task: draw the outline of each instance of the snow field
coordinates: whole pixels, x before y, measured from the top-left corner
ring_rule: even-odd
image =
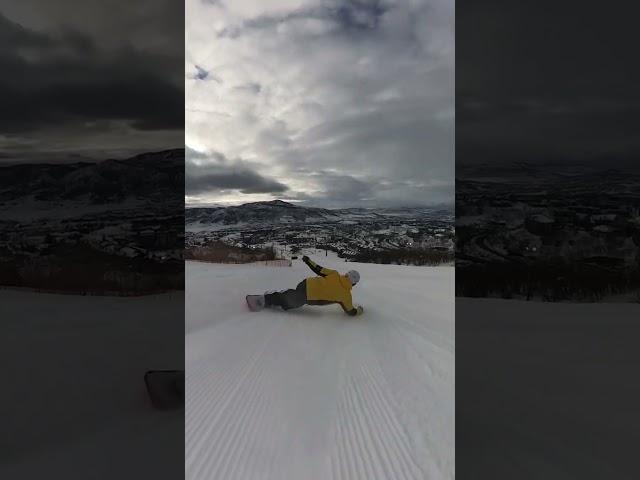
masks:
[[[340,479],[454,479],[454,269],[327,262],[322,256],[313,259],[330,268],[360,270],[362,280],[353,292],[355,303],[364,305],[365,315],[356,318],[345,315],[339,306],[307,307],[292,311],[268,310],[252,314],[244,302],[245,294],[292,287],[313,273],[299,260],[290,268],[243,265],[215,265],[187,261],[185,344],[186,384],[185,435],[185,471],[187,479]]]
[[[2,425],[0,436],[0,479],[50,478],[55,471],[55,478],[111,479],[116,478],[177,478],[183,474],[183,457],[179,455],[183,442],[184,410],[160,412],[152,408],[145,389],[143,375],[147,369],[182,369],[184,349],[181,340],[185,297],[182,292],[133,298],[60,295],[7,290],[0,292],[0,350],[5,369],[0,406]]]
[[[637,304],[528,302],[512,300],[459,298],[456,302],[457,388],[456,414],[460,429],[456,447],[458,458],[463,458],[457,473],[461,478],[574,479],[603,479],[632,480],[638,478],[637,451],[640,444],[639,372],[640,368],[640,308]]]

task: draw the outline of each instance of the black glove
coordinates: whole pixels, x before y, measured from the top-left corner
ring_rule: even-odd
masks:
[[[302,259],[304,262],[308,262],[309,261],[309,257],[305,255],[302,258]]]

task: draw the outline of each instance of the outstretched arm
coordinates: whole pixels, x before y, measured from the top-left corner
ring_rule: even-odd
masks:
[[[319,265],[312,261],[309,257],[305,255],[302,259],[316,275],[322,276],[324,277],[335,271],[325,268]]]
[[[358,305],[359,306],[355,306],[350,302],[352,301],[346,301],[348,302],[340,303],[340,304],[343,309],[347,314],[351,316],[362,315],[363,313],[363,307]]]

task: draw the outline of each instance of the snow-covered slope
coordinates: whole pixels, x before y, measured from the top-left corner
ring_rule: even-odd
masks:
[[[505,479],[607,479],[630,480],[638,478],[637,447],[640,443],[639,373],[640,369],[640,306],[632,304],[616,304],[529,302],[511,300],[456,298],[456,345],[457,357],[456,418],[460,433],[457,437],[457,454],[462,460],[457,472],[459,478]]]
[[[293,311],[269,310],[253,314],[246,309],[244,294],[295,286],[301,279],[314,274],[303,264],[297,260],[291,268],[250,265],[220,265],[186,262],[186,350],[185,471],[187,479],[362,480],[383,479],[454,479],[454,269],[344,263],[326,264],[340,270],[357,267],[363,278],[354,291],[354,301],[366,307],[362,317],[347,317],[338,306],[306,307]]]
[[[106,213],[112,211],[165,207],[182,201],[184,178],[184,148],[146,153],[122,160],[111,159],[93,163],[63,163],[0,165],[0,220],[15,220],[23,222],[37,218],[62,217],[73,218],[88,214]]]
[[[151,408],[144,386],[143,375],[146,369],[183,368],[182,324],[185,295],[181,293],[133,298],[74,296],[3,290],[0,294],[0,349],[4,370],[0,399],[0,479],[67,478],[72,479],[181,478],[183,465],[182,448],[183,442],[184,410],[161,412]]]
[[[219,207],[194,207],[185,209],[185,226],[188,231],[212,231],[231,227],[284,225],[301,224],[346,223],[384,221],[403,219],[412,220],[421,219],[425,221],[429,220],[446,218],[452,214],[446,209],[424,207],[420,208],[381,208],[377,209],[363,208],[329,209],[296,205],[279,200],[255,202],[237,206]]]
[[[189,208],[185,209],[185,224],[194,229],[210,227],[226,227],[234,225],[253,224],[296,223],[313,222],[320,223],[340,220],[338,213],[327,209],[297,206],[280,200],[249,203],[237,206],[223,207]]]

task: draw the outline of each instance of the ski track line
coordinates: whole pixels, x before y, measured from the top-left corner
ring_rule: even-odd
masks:
[[[260,349],[256,349],[251,357],[243,365],[239,375],[230,376],[219,391],[219,396],[214,401],[207,405],[208,410],[205,416],[200,415],[200,412],[194,412],[194,416],[200,421],[200,425],[209,425],[209,428],[200,435],[195,434],[200,433],[199,429],[193,434],[193,438],[199,438],[198,444],[191,449],[197,457],[205,460],[212,457],[203,455],[203,450],[208,447],[211,450],[210,438],[218,431],[222,413],[227,411],[227,407],[236,394],[253,372],[252,372],[261,353]],[[202,462],[194,463],[190,461],[188,465],[190,468],[195,469],[196,475],[198,479],[199,468],[203,467]],[[209,388],[210,392],[215,390],[215,388]],[[236,405],[241,402],[236,402]]]
[[[332,479],[337,480],[384,480],[388,479],[401,480],[421,480],[425,478],[412,453],[410,442],[404,429],[398,420],[389,400],[385,398],[372,373],[362,363],[358,371],[347,380],[338,408],[338,415],[335,431],[335,447],[330,458]]]
[[[247,330],[255,331],[260,325],[256,322],[252,323],[245,319],[232,317],[226,321],[206,327],[197,333],[198,339],[202,344],[197,346],[196,351],[202,351],[200,355],[185,360],[188,367],[185,378],[194,386],[189,389],[187,401],[190,405],[194,405],[198,402],[210,402],[211,398],[201,394],[208,387],[211,394],[222,382],[236,378],[238,374],[252,357],[251,352],[259,351],[265,340],[265,334],[248,336],[244,335]],[[237,341],[242,341],[242,349],[230,348],[229,344],[233,345]],[[195,333],[191,333],[186,342],[190,342]],[[236,330],[227,331],[233,326]],[[204,382],[205,378],[211,382]]]
[[[411,350],[415,353],[421,364],[423,364],[431,378],[436,378],[442,381],[447,382],[449,378],[439,365],[438,358],[447,358],[453,356],[452,351],[448,349],[449,341],[443,340],[444,346],[425,335],[427,329],[415,324],[396,312],[392,312],[384,308],[378,312],[385,314],[384,315],[389,321],[383,321],[377,320],[375,323],[381,328],[369,330],[370,335],[378,339],[382,338],[383,345],[389,343],[387,335],[394,333],[407,341],[400,344],[409,344]],[[425,348],[419,348],[415,343],[417,339],[424,344]],[[443,339],[443,336],[433,331],[438,339]],[[429,353],[429,351],[438,352],[436,357],[433,353]]]
[[[334,426],[335,446],[333,451],[330,456],[330,460],[332,467],[332,479],[342,479],[357,478],[355,463],[352,458],[345,456],[344,442],[340,442],[341,439],[349,438],[346,432],[345,427],[344,402],[339,401],[337,407],[337,421],[334,421],[335,427]],[[342,365],[340,369],[340,385],[344,376],[344,371],[347,365]]]
[[[446,338],[444,334],[434,329],[430,329],[426,323],[422,324],[418,324],[406,318],[406,316],[401,314],[396,311],[392,311],[384,307],[378,311],[384,315],[395,328],[400,329],[399,323],[408,329],[412,331],[430,345],[436,350],[449,354],[455,350],[451,342]]]
[[[201,436],[198,454],[200,461],[191,463],[188,466],[190,470],[194,472],[189,478],[205,478],[201,473],[206,472],[217,471],[220,467],[219,463],[214,465],[214,462],[219,462],[223,458],[222,451],[227,449],[233,440],[230,438],[228,442],[221,448],[219,444],[221,434],[230,435],[228,421],[237,421],[237,412],[233,410],[229,413],[228,409],[229,403],[226,401],[226,405],[219,407],[218,414],[211,424],[211,428]],[[249,398],[247,408],[247,412],[254,408],[250,394],[244,398]],[[237,409],[239,405],[244,404],[244,402],[236,402],[230,407]],[[212,412],[218,406],[214,404],[211,408]],[[226,419],[221,416],[222,412],[226,413]],[[227,398],[235,396],[232,391]],[[214,476],[211,478],[224,478],[222,477]],[[242,380],[239,384],[243,384]],[[250,384],[249,388],[253,388]]]
[[[406,357],[405,361],[414,368],[418,369],[423,368],[432,377],[425,377],[422,386],[433,393],[439,389],[433,381],[451,383],[451,376],[440,367],[437,358],[451,358],[453,353],[424,337],[420,334],[410,333],[403,322],[390,322],[378,321],[379,328],[369,330],[370,338],[378,347],[373,350],[378,353],[376,357],[377,362],[364,362],[362,368],[369,373],[368,377],[373,388],[377,390],[389,405],[388,411],[392,413],[391,418],[395,418],[395,424],[398,428],[396,438],[404,439],[408,452],[422,452],[419,457],[413,458],[419,472],[431,472],[428,476],[418,478],[446,478],[438,456],[429,445],[433,442],[432,435],[438,436],[438,430],[433,431],[428,426],[423,432],[425,438],[415,438],[405,426],[405,422],[412,423],[419,419],[423,419],[424,412],[415,408],[415,395],[411,401],[414,406],[400,407],[395,400],[394,392],[403,395],[403,390],[396,391],[390,387],[383,369],[388,359],[384,358],[384,352],[394,351],[399,353],[409,342],[409,348],[406,353],[413,353],[412,358]],[[379,375],[375,375],[367,369],[366,365],[376,365]],[[414,343],[418,341],[423,343],[423,349]],[[421,376],[417,376],[415,381],[420,381]],[[429,397],[425,397],[423,402],[427,402]],[[427,425],[431,426],[431,422],[427,419]],[[393,406],[397,407],[399,411],[394,411]],[[394,348],[389,348],[392,344],[396,344]],[[417,462],[418,458],[423,462]],[[425,391],[425,395],[430,394]]]
[[[411,334],[405,329],[397,325],[392,326],[396,334],[405,339],[404,345],[408,345],[409,349],[414,352],[415,356],[426,369],[431,378],[444,382],[450,381],[449,377],[444,371],[437,360],[440,358],[434,359],[434,355],[427,354],[428,348],[432,348],[436,344],[420,335]],[[441,357],[451,357],[454,355],[440,347],[434,348],[439,351]],[[422,342],[426,348],[421,348],[415,343]]]
[[[365,407],[364,411],[368,411],[374,415],[368,418],[375,418],[379,423],[379,428],[373,431],[378,434],[380,444],[384,446],[382,452],[390,467],[390,475],[385,478],[405,478],[416,479],[421,477],[415,475],[415,470],[420,470],[412,460],[411,449],[404,430],[398,423],[390,402],[384,401],[383,397],[377,397],[372,394],[371,387],[375,381],[373,375],[367,373],[366,366],[362,365],[361,372],[363,380],[359,393]],[[400,459],[405,464],[404,468],[392,459]],[[393,417],[394,422],[387,421]]]
[[[246,450],[247,434],[255,433],[256,427],[260,412],[267,406],[267,402],[262,392],[261,380],[264,374],[264,362],[259,362],[256,366],[255,374],[251,378],[244,392],[242,401],[236,401],[230,407],[225,419],[220,427],[214,431],[214,435],[210,439],[210,452],[215,454],[210,456],[210,460],[205,471],[210,473],[210,478],[218,478],[223,479],[238,478],[233,475],[238,468],[238,458]]]
[[[220,388],[211,387],[206,390],[203,398],[213,397],[210,403],[203,402],[203,407],[197,410],[194,409],[190,411],[190,415],[187,420],[190,425],[195,423],[195,428],[188,428],[191,433],[187,434],[185,445],[186,453],[186,464],[188,468],[192,468],[193,458],[201,454],[205,446],[204,440],[209,436],[216,420],[219,405],[224,403],[233,390],[241,381],[235,380],[231,377],[224,378],[219,382]],[[217,391],[218,396],[208,393]],[[221,410],[225,407],[220,406]]]
[[[341,407],[341,414],[339,423],[344,440],[341,443],[339,438],[337,445],[344,458],[346,465],[348,465],[350,473],[345,479],[359,479],[364,477],[363,468],[361,465],[361,457],[353,454],[355,450],[354,445],[352,440],[353,436],[352,430],[345,414],[345,404],[343,403]]]
[[[231,367],[225,370],[220,368],[211,368],[211,355],[201,358],[189,365],[186,376],[187,384],[194,384],[198,387],[190,388],[186,400],[186,407],[189,411],[201,413],[205,404],[216,402],[219,396],[228,385],[236,380],[253,356],[244,355],[237,361],[237,365]],[[185,433],[187,438],[191,438],[192,429],[202,425],[202,422],[195,422],[194,428],[186,424]],[[260,350],[260,344],[258,341],[256,345],[251,345],[251,349],[248,344],[244,350],[256,352]],[[194,422],[191,421],[193,416],[186,417],[189,424]],[[211,329],[212,336],[215,329]]]
[[[235,427],[231,434],[237,434],[238,422],[237,410],[248,406],[245,416],[249,414],[255,414],[257,400],[255,391],[257,383],[262,375],[263,367],[260,361],[279,329],[275,328],[271,333],[245,362],[237,369],[233,369],[226,374],[224,385],[210,384],[201,398],[211,400],[213,391],[218,391],[217,398],[212,402],[203,401],[199,409],[190,411],[189,417],[199,424],[187,440],[187,453],[186,476],[190,479],[200,479],[223,478],[208,475],[212,468],[220,470],[221,456],[216,453],[222,438],[226,437],[220,433]],[[233,439],[226,442],[227,449]],[[198,379],[199,382],[207,384],[208,382]],[[239,398],[240,393],[246,394]],[[218,464],[212,465],[216,460]],[[240,371],[236,376],[235,371]]]
[[[374,403],[377,418],[381,418],[387,429],[391,434],[388,438],[394,442],[398,455],[391,458],[398,458],[407,472],[407,478],[418,479],[426,478],[412,453],[415,449],[412,444],[410,436],[402,423],[398,418],[397,414],[393,406],[394,404],[393,399],[389,398],[388,390],[383,389],[373,373],[363,364],[362,369],[363,377],[370,380],[364,383],[371,397],[376,400]],[[384,373],[378,366],[379,376],[384,382]]]
[[[247,431],[245,438],[250,438],[245,442],[242,454],[236,462],[237,467],[233,474],[225,478],[234,478],[243,479],[255,478],[255,472],[266,472],[271,470],[267,464],[268,458],[275,458],[277,455],[269,455],[268,450],[264,456],[265,449],[262,449],[262,455],[259,454],[257,446],[262,445],[268,445],[269,440],[268,436],[269,432],[273,432],[273,426],[269,420],[269,412],[273,410],[273,398],[269,396],[262,406],[261,410],[257,414],[257,420],[251,436]]]
[[[341,393],[337,399],[337,417],[334,421],[335,426],[335,446],[337,450],[339,470],[343,474],[335,480],[368,479],[362,449],[357,441],[356,427],[353,421],[353,415],[349,408],[347,394],[354,366],[361,362],[363,353],[370,349],[370,343],[367,337],[366,348],[360,344],[359,350],[351,350],[345,359],[341,371],[340,389]]]
[[[202,376],[193,374],[193,370],[187,369],[188,384],[195,382],[201,386],[196,396],[190,390],[187,395],[188,399],[186,407],[189,414],[186,418],[186,426],[185,430],[187,451],[191,451],[192,439],[200,437],[200,433],[207,423],[202,420],[209,420],[216,407],[225,397],[252,362],[255,356],[259,354],[259,349],[255,349],[253,354],[248,356],[235,367],[225,372],[217,369],[212,369],[203,362],[198,372],[202,370],[206,370]]]
[[[398,346],[409,346],[407,353],[413,352],[413,360],[407,364],[417,369],[423,366],[427,373],[431,374],[430,381],[425,377],[423,387],[429,391],[423,393],[428,396],[424,398],[425,403],[431,394],[435,394],[441,389],[443,384],[452,384],[454,373],[447,373],[440,365],[453,363],[453,352],[448,351],[418,334],[411,334],[400,324],[392,323],[388,326],[397,334],[394,342],[398,342]],[[417,410],[412,407],[399,408],[397,418],[405,420],[397,423],[402,429],[405,435],[414,447],[414,451],[423,450],[429,450],[432,455],[420,455],[420,466],[422,471],[426,470],[432,473],[426,478],[446,478],[440,457],[433,448],[434,436],[438,437],[438,428],[446,428],[446,426],[437,421],[437,428],[430,419],[424,415],[429,410]],[[396,392],[396,390],[390,387],[383,370],[385,362],[377,362],[378,368],[382,382],[375,381],[376,377],[371,376],[373,386],[393,404],[398,404],[383,392]],[[403,425],[414,423],[417,419],[422,419],[427,423],[422,433],[423,437],[419,438],[414,437]],[[434,348],[447,361],[437,361],[438,357],[427,353]],[[446,409],[446,405],[442,403],[442,399],[436,395],[432,400]],[[425,348],[421,348],[414,342],[423,342]],[[388,346],[393,337],[389,336],[385,341]],[[388,387],[382,388],[382,383]],[[441,382],[439,386],[434,382]],[[416,402],[414,397],[411,402]],[[397,392],[402,393],[402,389]]]
[[[213,370],[203,361],[198,366],[192,367],[187,370],[187,384],[194,384],[198,387],[189,387],[189,390],[186,401],[186,407],[187,411],[197,413],[203,412],[204,404],[216,403],[221,394],[233,381],[236,371],[242,371],[245,364],[241,363],[237,366],[231,368],[232,372],[226,374],[224,370]],[[195,422],[191,420],[198,417],[190,414],[187,418],[187,423],[185,431],[187,438],[191,438],[202,424],[202,422]]]
[[[355,397],[358,401],[356,407],[359,412],[368,412],[368,415],[364,416],[365,420],[370,420],[374,414],[378,422],[381,419],[379,411],[381,410],[374,399],[370,398],[365,392],[366,385],[369,380],[364,374],[365,364],[379,362],[379,358],[376,356],[375,361],[363,362],[360,365],[358,376],[362,381],[356,384],[355,379],[352,384]],[[393,464],[389,455],[389,450],[383,440],[390,431],[379,432],[377,428],[373,428],[371,423],[367,421],[367,430],[373,433],[377,440],[374,446],[380,445],[384,448],[376,448],[378,456],[382,458],[385,462],[382,469],[385,473],[385,478],[411,478],[406,476],[406,472],[402,471],[402,477],[398,472],[403,469],[398,470]],[[388,331],[388,327],[380,321],[379,328],[369,330],[370,346],[372,353],[376,351],[373,347],[372,338],[374,331],[378,337],[381,333]],[[380,427],[385,431],[385,426],[380,423]]]
[[[350,403],[351,413],[356,423],[360,442],[364,447],[367,455],[368,465],[375,465],[375,471],[377,475],[374,476],[374,472],[368,472],[367,478],[374,478],[379,477],[382,472],[384,478],[396,478],[400,479],[403,477],[389,477],[389,474],[381,463],[381,451],[378,445],[380,439],[376,432],[372,427],[370,419],[371,411],[364,410],[359,392],[358,385],[352,377],[347,393],[347,397]],[[371,450],[375,450],[375,456],[372,456]]]
[[[410,320],[404,315],[396,314],[392,314],[388,317],[394,321],[396,320],[400,322],[409,329],[411,329],[418,335],[437,349],[449,352],[453,351],[453,346],[449,340],[439,331],[429,327],[427,322],[421,323],[417,323]],[[386,310],[385,313],[389,313]]]

